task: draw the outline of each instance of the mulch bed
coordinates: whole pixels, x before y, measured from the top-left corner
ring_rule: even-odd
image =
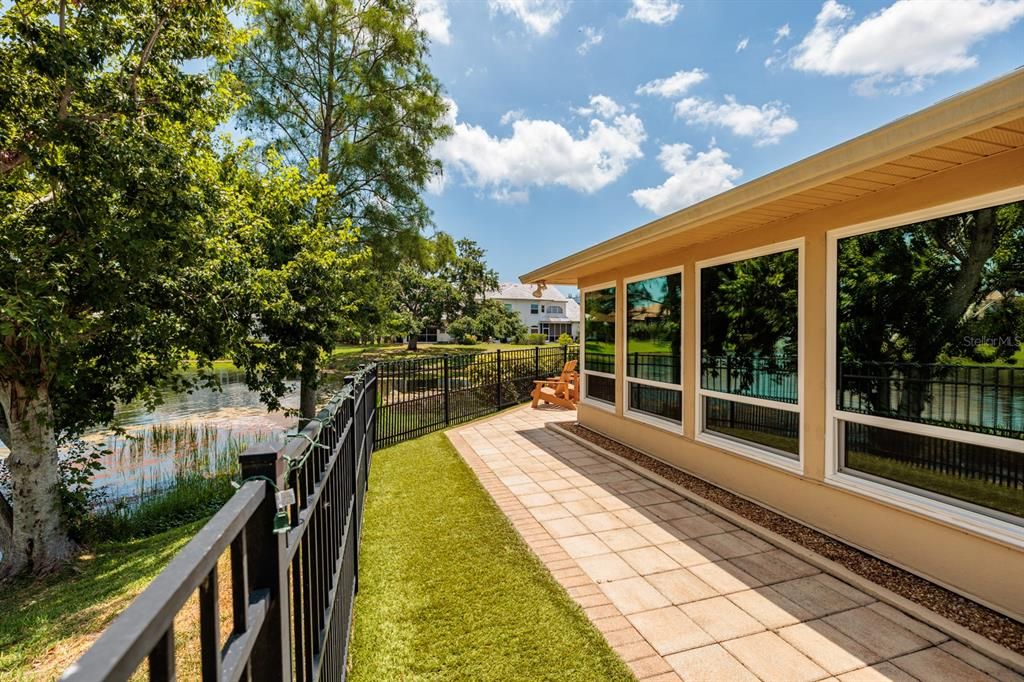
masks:
[[[556,426],[635,463],[747,519],[842,565],[851,571],[939,614],[1019,654],[1024,654],[1024,625],[962,596],[821,533],[716,486],[579,425],[563,423]]]

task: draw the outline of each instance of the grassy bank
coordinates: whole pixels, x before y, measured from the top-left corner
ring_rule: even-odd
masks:
[[[195,522],[143,540],[101,543],[90,553],[82,555],[66,572],[44,579],[18,581],[4,585],[0,593],[0,679],[7,681],[38,680],[53,680],[91,644],[99,634],[145,587],[201,527],[202,522]]]
[[[361,556],[360,592],[357,598],[350,678],[356,682],[387,680],[563,680],[567,681],[632,680],[632,676],[588,620],[520,539],[441,432],[378,452],[374,457]]]

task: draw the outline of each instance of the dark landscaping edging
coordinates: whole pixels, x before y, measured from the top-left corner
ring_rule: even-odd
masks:
[[[661,485],[830,574],[909,614],[1013,670],[1024,674],[1024,625],[906,571],[692,475],[662,461],[577,424],[547,423],[546,428]],[[936,612],[922,601],[927,597],[942,607],[942,600],[948,603],[947,611],[955,620]],[[878,576],[897,589],[907,592],[905,596],[868,578],[864,573]],[[600,445],[601,440],[624,454],[618,454]],[[828,558],[814,548],[824,549],[838,560]],[[693,487],[712,493],[707,497],[694,492]],[[711,495],[718,498],[720,503],[710,500]],[[760,523],[747,515],[760,517]]]

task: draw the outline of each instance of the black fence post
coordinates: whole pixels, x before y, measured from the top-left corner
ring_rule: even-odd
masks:
[[[535,380],[540,379],[540,372],[539,355],[540,347],[535,345],[534,350],[534,358]]]
[[[277,509],[274,489],[267,483],[266,496],[245,528],[250,586],[252,590],[268,589],[270,593],[270,602],[265,624],[253,649],[249,668],[253,682],[291,679],[291,650],[289,617],[287,549],[285,536],[274,532],[274,519]],[[270,444],[256,444],[248,448],[239,458],[242,480],[259,477],[269,479],[280,489],[285,483],[284,470],[285,462]]]
[[[568,345],[563,345],[562,348],[563,354],[563,358],[562,367],[564,368],[568,361]]]
[[[443,392],[445,425],[450,427],[450,410],[449,403],[450,387],[449,380],[450,376],[449,361],[449,354],[445,353],[443,357]]]
[[[497,372],[496,397],[496,410],[500,410],[502,405],[501,375],[501,349],[499,348],[496,353],[496,368]]]

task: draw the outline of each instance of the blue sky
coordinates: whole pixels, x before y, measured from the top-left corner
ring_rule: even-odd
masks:
[[[445,176],[427,197],[439,229],[479,241],[504,280],[729,188],[760,176],[1024,65],[1024,0],[856,2],[711,2],[659,0],[564,2],[557,0],[419,0],[420,23],[432,38],[430,63],[452,102],[456,135],[434,150],[445,164]]]

